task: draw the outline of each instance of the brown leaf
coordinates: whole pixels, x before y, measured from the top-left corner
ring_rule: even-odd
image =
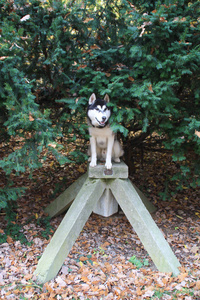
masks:
[[[196,130],[195,129],[195,133],[200,139],[200,132]]]
[[[153,92],[153,89],[151,83],[148,87],[149,91],[152,92]]]
[[[196,283],[195,287],[193,287],[197,290],[200,290],[200,281],[199,279]]]
[[[168,281],[168,278],[162,278],[162,281],[164,285],[166,285]]]
[[[28,274],[23,277],[27,280],[30,280],[33,276],[33,274]]]
[[[54,291],[51,286],[50,286],[48,282],[44,284],[44,286],[48,292],[53,293],[54,293]]]
[[[105,262],[105,266],[108,272],[110,273],[112,269],[112,265],[107,262]]]
[[[93,18],[86,18],[83,22],[83,23],[87,23],[95,19]]]
[[[84,261],[88,260],[88,258],[83,256],[79,258],[80,261]]]
[[[111,73],[105,73],[106,77],[110,77],[111,75]]]
[[[139,297],[140,296],[143,294],[142,290],[138,287],[137,286],[136,293]]]
[[[83,173],[86,171],[81,167],[80,166],[77,170],[79,171],[77,172]]]
[[[90,280],[86,277],[88,276],[81,276],[81,280],[86,283],[90,283]]]
[[[130,76],[128,78],[132,83],[134,80],[134,78]]]
[[[80,65],[79,65],[77,69],[79,70],[80,69],[86,68],[88,66],[86,65],[82,65],[84,64]]]
[[[178,278],[179,282],[180,282],[184,281],[188,274],[189,273],[180,273],[178,276]]]
[[[153,54],[155,50],[156,49],[152,47],[151,50],[150,54],[153,55]]]
[[[48,146],[54,148],[55,149],[57,145],[54,143],[49,143]],[[53,163],[54,163],[54,162],[53,161]]]
[[[167,22],[167,21],[164,17],[160,17],[160,22]]]
[[[185,22],[186,20],[186,18],[184,16],[183,18],[179,20],[182,22]]]
[[[91,50],[96,49],[100,49],[100,47],[95,44],[91,46],[90,49],[93,49]]]
[[[13,239],[9,236],[7,236],[7,243],[10,243],[8,244],[13,243]]]
[[[33,122],[34,120],[34,119],[31,113],[29,113],[29,121]]]
[[[105,242],[105,243],[101,245],[101,247],[103,250],[107,250],[105,249],[111,244],[109,242]]]

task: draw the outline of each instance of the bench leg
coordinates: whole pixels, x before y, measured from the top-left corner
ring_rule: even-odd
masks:
[[[87,178],[87,174],[85,174],[80,177],[71,185],[60,195],[51,203],[49,204],[45,210],[45,211],[50,217],[54,217],[64,212],[68,209],[72,202],[74,200]]]
[[[78,236],[93,210],[97,202],[102,195],[105,189],[106,185],[102,180],[98,179],[87,179],[83,185],[71,206],[62,221],[44,252],[38,263],[36,270],[34,273],[36,275],[38,283],[44,283],[50,280],[56,276],[60,269],[65,259],[69,253]]]
[[[117,179],[110,183],[110,187],[113,194],[122,209],[127,217],[130,223],[140,239],[159,271],[164,272],[172,272],[175,277],[179,274],[178,266],[180,268],[180,264],[163,235],[152,218],[150,214],[143,203],[139,195],[129,179],[125,180]]]

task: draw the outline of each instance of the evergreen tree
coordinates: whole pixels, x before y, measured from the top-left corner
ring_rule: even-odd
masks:
[[[199,85],[200,71],[199,1],[128,1],[62,1],[20,0],[11,2],[0,0],[0,118],[1,128],[0,134],[5,143],[10,143],[12,139],[19,140],[22,147],[7,155],[0,161],[0,166],[5,172],[8,184],[1,190],[0,207],[5,207],[8,200],[16,200],[21,191],[12,187],[10,175],[14,170],[17,177],[22,172],[41,167],[42,152],[44,148],[53,153],[61,163],[87,158],[77,150],[67,157],[60,154],[58,144],[55,149],[57,138],[65,135],[68,139],[68,143],[80,136],[88,138],[85,113],[89,95],[94,92],[102,96],[107,93],[111,96],[113,109],[112,130],[121,132],[124,136],[124,140],[134,147],[144,142],[146,138],[157,132],[162,138],[163,146],[173,151],[173,160],[180,163],[180,172],[175,179],[184,180],[193,177],[192,186],[199,185],[200,121],[200,89]],[[194,154],[194,160],[187,163],[187,153],[192,150]],[[133,134],[138,133],[135,139]]]

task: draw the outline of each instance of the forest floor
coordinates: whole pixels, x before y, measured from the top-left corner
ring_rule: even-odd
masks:
[[[0,212],[0,238],[7,238],[0,246],[0,299],[59,299],[91,299],[96,300],[105,299],[182,299],[186,300],[195,299],[200,299],[200,210],[199,205],[200,189],[189,189],[185,187],[170,200],[163,201],[159,195],[166,190],[166,179],[170,177],[177,172],[177,165],[172,162],[170,154],[162,152],[148,152],[144,151],[143,169],[141,165],[140,157],[137,153],[134,158],[135,171],[130,178],[157,208],[156,212],[152,214],[153,218],[172,248],[181,265],[179,274],[176,278],[170,274],[162,273],[157,270],[136,234],[121,210],[116,214],[108,218],[101,217],[93,213],[89,218],[55,279],[43,284],[38,284],[33,273],[36,268],[38,261],[54,232],[59,225],[64,215],[53,218],[49,221],[44,212],[44,208],[81,175],[87,170],[87,164],[75,166],[71,164],[61,168],[53,158],[49,158],[44,164],[42,169],[38,170],[33,173],[32,179],[26,174],[16,178],[16,186],[26,186],[27,190],[24,196],[19,199],[16,209],[16,218],[10,225],[12,229],[21,227],[22,236],[16,239],[10,234],[5,235],[6,228],[4,211]],[[27,243],[22,243],[23,233],[27,239]]]

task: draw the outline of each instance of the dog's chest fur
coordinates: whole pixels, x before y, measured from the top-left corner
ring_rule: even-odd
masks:
[[[89,131],[90,135],[96,138],[96,142],[98,147],[104,149],[107,147],[107,142],[109,137],[115,134],[113,132],[108,125],[104,128],[101,128],[89,127]]]

